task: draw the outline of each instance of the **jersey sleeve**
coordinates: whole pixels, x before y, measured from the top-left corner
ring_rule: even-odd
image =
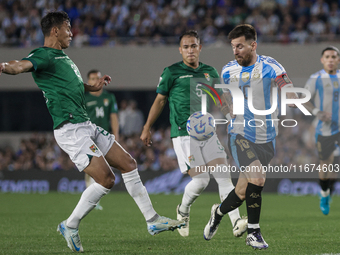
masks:
[[[312,99],[314,97],[316,90],[316,82],[317,78],[312,76],[311,76],[306,83],[304,88],[308,90],[309,91],[310,91]]]
[[[111,94],[111,98],[112,102],[111,106],[110,113],[118,113],[118,107],[116,99],[114,94]]]
[[[160,78],[159,83],[157,87],[157,88],[156,92],[163,95],[168,96],[171,88],[173,84],[173,78],[171,73],[169,69],[170,68],[165,68]]]
[[[41,71],[47,68],[49,63],[49,59],[48,54],[43,48],[39,48],[32,51],[31,52],[27,57],[22,59],[22,60],[26,60],[30,61],[33,65],[34,71]]]
[[[287,74],[286,71],[282,65],[273,58],[269,57],[268,57],[266,61],[270,64],[273,69],[273,74],[275,82],[281,90],[284,86],[288,85],[292,85],[292,83]]]

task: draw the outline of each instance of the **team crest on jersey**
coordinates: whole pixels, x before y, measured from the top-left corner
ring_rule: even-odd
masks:
[[[98,150],[98,149],[95,144],[94,144],[89,147],[95,154]]]
[[[192,163],[190,162],[195,161],[195,159],[193,155],[191,155],[187,158],[189,159],[189,163]]]
[[[108,106],[109,104],[109,100],[106,98],[103,100],[104,106]]]
[[[246,72],[242,73],[242,80],[243,82],[247,82],[248,81],[250,76],[249,72]]]
[[[210,81],[210,77],[209,73],[204,73],[205,77],[207,80],[208,81]]]
[[[338,82],[336,81],[334,81],[333,84],[334,88],[338,88],[339,86]]]

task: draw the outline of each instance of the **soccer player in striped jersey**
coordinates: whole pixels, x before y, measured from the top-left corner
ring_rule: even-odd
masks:
[[[318,153],[320,164],[319,179],[321,190],[320,209],[324,215],[328,215],[330,208],[330,177],[332,178],[334,156],[333,152],[336,148],[336,144],[340,145],[340,105],[339,100],[340,86],[340,70],[337,68],[340,61],[340,54],[339,49],[333,46],[328,46],[322,51],[321,58],[323,69],[311,75],[305,86],[311,93],[312,99],[304,105],[310,112],[318,118],[318,121],[315,132]]]
[[[215,68],[199,62],[199,56],[202,46],[200,43],[200,39],[196,31],[188,31],[180,36],[180,44],[179,51],[182,56],[183,60],[165,68],[161,76],[160,81],[157,87],[157,96],[150,110],[148,118],[141,134],[141,139],[147,147],[151,145],[151,136],[150,129],[162,111],[168,99],[170,111],[171,136],[180,169],[183,174],[189,174],[192,179],[186,186],[181,203],[177,207],[176,211],[178,220],[185,220],[186,226],[179,229],[179,234],[185,237],[189,235],[189,214],[191,206],[201,193],[208,186],[210,179],[209,172],[196,171],[197,169],[206,166],[220,167],[227,166],[226,154],[224,148],[219,141],[216,134],[212,137],[205,141],[198,142],[190,138],[186,130],[186,124],[191,112],[201,111],[201,103],[196,104],[192,102],[201,102],[200,96],[197,90],[195,79],[204,79],[206,83],[213,82],[213,78],[217,78],[219,83],[219,76]],[[221,201],[235,188],[230,178],[230,173],[213,172],[213,176],[218,184]],[[240,218],[239,209],[229,211],[229,216],[232,223],[234,236],[240,236],[246,231],[247,221],[245,218]]]
[[[234,124],[228,127],[229,138],[228,145],[230,151],[236,163],[240,169],[240,175],[235,189],[231,191],[226,199],[219,205],[213,205],[211,212],[211,217],[204,230],[204,235],[211,239],[215,234],[221,220],[224,215],[235,208],[238,208],[245,199],[247,208],[248,220],[248,235],[246,239],[246,244],[251,246],[256,249],[265,249],[269,246],[264,240],[261,233],[259,224],[262,200],[261,194],[265,181],[266,175],[261,166],[267,166],[274,155],[275,149],[275,138],[278,133],[278,128],[275,122],[267,120],[277,119],[277,110],[271,114],[262,116],[253,114],[248,107],[248,100],[252,99],[254,108],[258,110],[267,110],[271,108],[273,97],[271,92],[273,87],[293,86],[283,66],[274,59],[267,56],[257,55],[256,51],[257,47],[257,35],[255,30],[251,25],[245,24],[236,26],[230,33],[228,37],[231,41],[231,45],[236,59],[228,63],[222,70],[222,79],[225,84],[237,85],[243,92],[244,96],[244,115],[232,115],[232,109],[240,106],[234,105],[230,93],[226,92],[228,102],[230,109],[231,120]],[[297,98],[296,93],[287,93],[287,98]],[[262,121],[263,125],[256,125],[255,121]],[[249,87],[252,91],[252,94],[249,93]]]

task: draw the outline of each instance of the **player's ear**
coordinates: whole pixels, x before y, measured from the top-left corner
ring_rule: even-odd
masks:
[[[58,30],[59,31],[58,27],[54,26],[56,27],[52,27],[51,30],[50,35],[55,35],[57,38],[58,34]]]
[[[254,41],[251,43],[252,51],[255,51],[257,48],[257,43],[258,42]]]
[[[180,54],[182,54],[182,49],[180,45],[179,50]]]
[[[202,49],[202,44],[199,44],[199,51],[203,50]]]

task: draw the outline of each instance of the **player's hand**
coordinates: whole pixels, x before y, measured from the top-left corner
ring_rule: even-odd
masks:
[[[146,146],[150,147],[152,144],[151,137],[151,133],[149,129],[144,127],[141,135],[140,138],[143,142],[145,146]]]
[[[298,96],[295,92],[287,92],[286,94],[286,98],[289,99],[296,99],[300,98]],[[294,104],[288,104],[289,107],[293,108],[297,108],[298,107]]]
[[[0,63],[0,76],[2,73],[4,69],[5,71],[5,63]]]
[[[328,112],[323,111],[319,111],[317,114],[318,119],[324,122],[330,122],[332,119],[332,114]]]

